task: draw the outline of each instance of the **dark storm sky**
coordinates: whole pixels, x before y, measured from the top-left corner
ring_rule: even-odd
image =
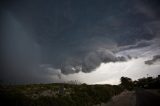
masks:
[[[2,54],[3,68],[1,72],[1,79],[4,80],[12,79],[16,81],[19,80],[26,81],[28,78],[41,80],[47,80],[46,76],[54,73],[54,70],[60,69],[60,72],[64,74],[69,74],[76,73],[80,71],[87,73],[92,71],[98,67],[103,62],[113,62],[128,61],[129,57],[125,56],[116,56],[116,53],[125,49],[142,47],[150,45],[145,42],[157,38],[159,38],[159,34],[157,34],[160,27],[160,11],[159,0],[13,0],[15,1],[10,0],[1,2],[1,17],[2,32],[1,36],[2,40]],[[49,71],[48,68],[52,68],[53,73]],[[57,74],[56,70],[55,74]]]

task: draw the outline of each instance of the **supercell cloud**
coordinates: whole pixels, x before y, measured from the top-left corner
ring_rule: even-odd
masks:
[[[134,55],[126,54],[122,51],[133,50],[131,49],[138,50],[141,48],[150,47],[153,45],[159,46],[158,38],[159,40],[160,32],[160,8],[158,0],[115,0],[117,1],[109,0],[71,0],[18,0],[12,1],[8,0],[1,3],[1,15],[2,31],[1,38],[2,42],[1,51],[4,51],[1,53],[2,63],[1,80],[5,81],[14,80],[15,82],[20,80],[23,82],[44,82],[51,81],[50,76],[56,76],[61,79],[61,73],[66,75],[81,72],[88,73],[97,69],[102,63],[119,62],[124,62],[129,61],[134,57],[140,57]]]

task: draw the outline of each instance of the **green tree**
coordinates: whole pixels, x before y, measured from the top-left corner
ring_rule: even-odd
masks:
[[[121,77],[120,81],[121,79],[121,87],[122,85],[125,89],[132,90],[133,88],[133,83],[131,78],[125,77]]]

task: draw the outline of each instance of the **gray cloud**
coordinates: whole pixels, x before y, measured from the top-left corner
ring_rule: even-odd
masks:
[[[38,70],[38,72],[39,70],[41,74],[47,76],[45,75],[50,76],[57,76],[60,80],[61,78],[61,70],[60,69],[56,69],[51,66],[53,65],[47,64],[41,64]]]
[[[142,40],[140,41],[139,41],[132,45],[130,45],[119,47],[117,51],[119,52],[122,51],[132,49],[136,49],[146,47],[152,45],[152,39],[151,41],[147,40]]]
[[[151,65],[159,61],[160,61],[160,55],[154,55],[156,56],[152,56],[154,57],[150,60],[145,61],[144,63],[148,65]]]
[[[67,60],[66,61],[62,67],[61,68],[62,73],[66,74],[75,73],[81,71],[86,73],[89,72],[93,71],[95,69],[103,62],[103,63],[114,62],[126,61],[127,59],[124,57],[117,56],[110,51],[105,49],[99,49],[101,50],[96,50],[98,51],[88,53],[86,56],[80,59],[80,57],[78,60],[75,58]]]
[[[21,75],[26,74],[25,80],[29,76],[33,76],[32,78],[38,79],[38,81],[42,78],[50,80],[50,75],[54,75],[57,76],[59,71],[64,74],[68,74],[77,73],[81,71],[86,73],[95,70],[102,63],[127,61],[132,56],[117,56],[116,54],[121,51],[124,51],[129,49],[133,49],[146,47],[150,45],[150,41],[159,35],[158,31],[160,23],[159,22],[159,12],[160,12],[156,3],[148,0],[139,2],[139,0],[134,0],[130,1],[126,0],[118,1],[103,0],[99,1],[95,0],[90,1],[90,0],[79,1],[71,0],[62,0],[61,2],[58,0],[51,0],[47,1],[43,0],[23,0],[19,1],[15,0],[15,3],[5,3],[2,10],[2,19],[1,19],[3,28],[2,39],[2,51],[3,67],[6,69],[1,72],[8,80],[11,76],[17,80],[18,80]],[[10,66],[10,69],[5,68]],[[45,65],[43,67],[40,65]]]

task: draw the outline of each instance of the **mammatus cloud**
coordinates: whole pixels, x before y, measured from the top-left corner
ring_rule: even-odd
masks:
[[[154,57],[150,60],[145,61],[144,63],[148,65],[151,65],[155,63],[160,61],[160,55],[154,55],[156,56],[152,56]]]

